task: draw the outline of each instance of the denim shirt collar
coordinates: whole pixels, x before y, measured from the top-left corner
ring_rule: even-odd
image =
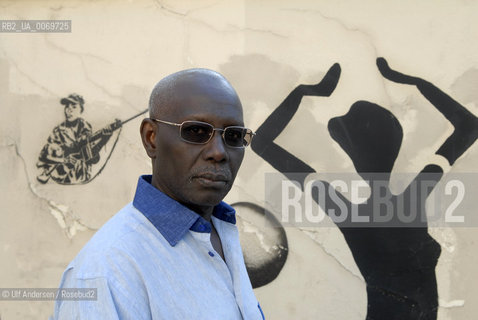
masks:
[[[211,233],[211,224],[198,214],[166,195],[151,184],[152,175],[144,175],[139,178],[135,196],[133,202],[133,206],[141,212],[155,227],[163,236],[167,240],[171,246],[175,246],[185,235],[190,230],[197,232],[207,233]],[[213,209],[213,216],[226,222],[236,224],[235,210],[225,202],[221,202]]]

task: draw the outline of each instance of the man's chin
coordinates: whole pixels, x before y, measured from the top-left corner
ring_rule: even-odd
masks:
[[[195,192],[194,197],[194,204],[200,206],[215,206],[219,204],[224,198],[227,194],[231,188],[223,187],[225,188],[200,188]]]
[[[204,195],[206,196],[200,197],[196,197],[195,201],[195,205],[204,207],[208,206],[209,207],[213,207],[217,205],[222,201],[225,196],[212,195],[210,196]]]

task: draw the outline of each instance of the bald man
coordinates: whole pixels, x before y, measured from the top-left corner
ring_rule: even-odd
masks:
[[[149,106],[149,118],[143,120],[140,130],[143,145],[152,162],[152,175],[140,176],[133,202],[129,203],[100,229],[64,271],[60,288],[96,288],[95,299],[56,300],[54,319],[265,319],[252,289],[245,266],[239,241],[234,209],[222,201],[231,188],[244,156],[245,147],[250,143],[254,135],[252,131],[244,127],[241,103],[235,91],[226,79],[214,71],[202,69],[191,69],[172,74],[160,81],[152,91]]]

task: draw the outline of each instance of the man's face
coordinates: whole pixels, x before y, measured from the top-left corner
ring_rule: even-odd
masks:
[[[169,125],[157,122],[156,141],[157,146],[156,157],[153,161],[153,185],[174,199],[186,205],[201,208],[207,208],[217,205],[226,195],[231,188],[244,156],[244,148],[232,148],[225,145],[220,132],[215,131],[214,135],[208,143],[202,145],[187,143],[180,138],[179,127]],[[152,115],[159,119],[177,123],[181,123],[187,120],[195,120],[209,123],[216,128],[224,128],[228,126],[243,126],[242,108],[236,94],[225,82],[215,81],[204,81],[199,85],[185,84],[180,91],[182,93],[173,98],[167,111]]]
[[[80,116],[81,112],[81,106],[77,103],[76,103],[71,102],[66,105],[65,106],[65,116],[67,121],[71,122],[75,120]]]

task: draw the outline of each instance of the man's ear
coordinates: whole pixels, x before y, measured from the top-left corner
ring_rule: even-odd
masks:
[[[152,159],[156,157],[156,124],[153,120],[149,119],[143,119],[140,128],[141,139],[144,147],[148,156]]]

